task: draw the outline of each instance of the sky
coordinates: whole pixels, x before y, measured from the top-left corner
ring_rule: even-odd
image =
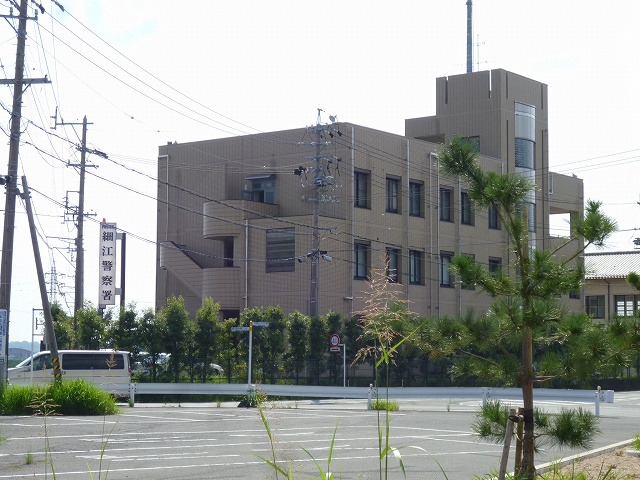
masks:
[[[28,22],[25,77],[51,79],[51,83],[30,86],[23,96],[19,173],[27,177],[40,238],[39,245],[52,300],[73,311],[75,253],[71,251],[76,232],[68,206],[78,205],[79,176],[77,169],[82,118],[88,119],[87,147],[106,154],[106,158],[89,153],[85,192],[85,300],[98,304],[98,222],[105,219],[127,233],[127,303],[134,302],[139,310],[155,307],[156,165],[159,145],[305,127],[315,123],[318,107],[342,121],[403,135],[405,119],[435,115],[435,79],[466,72],[466,0],[307,2],[296,0],[193,0],[185,3],[162,0],[41,0],[45,13]],[[474,71],[502,68],[548,84],[550,170],[583,178],[586,199],[601,200],[605,212],[617,220],[619,229],[605,251],[630,251],[640,228],[640,141],[636,111],[640,105],[640,91],[637,87],[640,1],[618,0],[612,2],[540,0],[477,0],[473,1]],[[34,310],[42,307],[24,203],[17,201],[10,323],[10,341],[31,340]],[[14,78],[16,37],[9,22],[0,23],[0,76]],[[7,140],[0,145],[0,159],[8,159],[8,137],[13,86],[0,86],[0,127]],[[0,14],[9,14],[10,1],[0,0]]]

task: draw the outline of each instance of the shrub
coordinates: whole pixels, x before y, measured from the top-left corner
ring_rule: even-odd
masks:
[[[119,412],[114,398],[110,395],[96,386],[78,379],[72,381],[44,386],[11,386],[4,389],[0,402],[0,413],[4,415],[23,415],[42,414],[44,409],[49,413],[68,415],[111,415]]]

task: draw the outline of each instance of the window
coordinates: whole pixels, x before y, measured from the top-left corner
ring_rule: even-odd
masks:
[[[223,267],[228,268],[233,267],[234,259],[234,245],[233,238],[226,238],[222,240],[223,244],[224,253],[223,254],[224,257],[223,262]]]
[[[368,173],[360,171],[354,171],[354,206],[360,208],[370,208],[370,177]]]
[[[640,297],[632,295],[616,295],[614,298],[616,309],[616,315],[621,316],[634,316],[634,311],[638,310],[639,305],[640,301]]]
[[[454,254],[451,252],[440,252],[440,285],[446,287],[453,287],[453,281],[452,276],[450,270],[450,265]]]
[[[247,191],[247,185],[242,193],[242,199],[263,203],[275,204],[275,175],[271,174],[266,175],[256,175],[247,177],[247,180],[251,182],[251,189]]]
[[[293,272],[295,269],[295,232],[294,228],[289,228],[285,229],[274,229],[266,231],[266,273],[279,272]]]
[[[488,265],[488,269],[490,273],[497,273],[501,271],[502,269],[502,259],[498,257],[489,257]]]
[[[498,210],[498,208],[495,204],[491,204],[488,209],[488,228],[491,229],[500,229]]]
[[[460,220],[462,224],[469,225],[475,225],[475,219],[472,202],[469,196],[468,192],[461,192],[461,201],[460,206],[461,212],[461,216]]]
[[[443,187],[440,190],[440,220],[444,221],[453,222],[453,191],[451,188]]]
[[[605,295],[600,295],[596,296],[586,296],[586,312],[593,318],[605,318]]]
[[[521,138],[515,138],[515,166],[525,168],[530,170],[534,170],[535,154],[535,144],[533,141]]]
[[[416,182],[409,182],[409,215],[412,216],[422,217],[423,215],[422,207],[423,197],[423,184]]]
[[[354,243],[354,279],[368,279],[369,275],[369,265],[370,245],[367,243]]]
[[[400,180],[396,178],[386,178],[386,191],[387,195],[386,202],[386,211],[393,213],[400,213],[399,204],[399,194]]]
[[[392,283],[400,283],[400,250],[397,248],[392,248],[388,247],[386,250],[386,254],[387,268],[386,273],[388,281]]]
[[[424,283],[423,276],[423,255],[421,251],[413,250],[409,250],[409,280],[410,284],[415,284],[420,285]]]
[[[107,352],[103,353],[62,353],[62,368],[65,370],[107,370],[124,369],[124,358],[123,354],[113,354]]]

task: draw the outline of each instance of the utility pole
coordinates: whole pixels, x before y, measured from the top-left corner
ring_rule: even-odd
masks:
[[[80,167],[80,176],[79,195],[77,217],[77,236],[75,240],[76,254],[75,282],[74,305],[74,315],[73,326],[75,332],[77,329],[77,311],[83,308],[84,300],[84,251],[83,240],[84,206],[85,186],[86,156],[87,150],[86,146],[87,128],[88,122],[85,114],[82,123],[66,122],[62,119],[61,123],[57,121],[57,110],[54,119],[54,129],[59,125],[82,125],[82,134],[81,145],[77,147],[81,154],[81,160],[80,164],[69,164],[69,166]],[[91,151],[103,156],[103,152]],[[94,164],[89,166],[97,168]]]
[[[12,11],[9,15],[0,15],[7,19],[18,19],[16,60],[14,80],[0,80],[0,84],[14,84],[8,169],[8,178],[6,189],[5,211],[3,232],[2,253],[0,263],[0,310],[6,310],[6,341],[4,347],[3,358],[8,358],[11,289],[13,252],[18,168],[21,127],[21,116],[22,98],[25,88],[35,83],[51,83],[46,77],[42,79],[24,79],[24,67],[26,36],[26,25],[28,19],[37,19],[37,17],[27,17],[27,11],[28,0],[20,0],[19,15],[15,16]],[[7,375],[7,364],[0,365],[0,380],[2,386],[6,383]]]
[[[330,165],[334,163],[336,170],[341,159],[334,156],[323,153],[325,148],[332,143],[326,139],[325,135],[334,136],[332,125],[321,124],[321,115],[322,109],[318,108],[317,122],[315,126],[306,129],[316,137],[310,144],[315,147],[315,155],[306,158],[314,161],[314,167],[310,169],[313,173],[313,196],[306,200],[313,203],[312,251],[305,256],[311,259],[311,272],[309,306],[309,315],[313,317],[318,315],[318,309],[320,274],[320,258],[331,260],[326,251],[320,251],[320,233],[321,229],[319,224],[320,204],[336,201],[332,195],[326,195],[329,189],[334,187],[334,178],[330,173]],[[295,170],[294,174],[301,176],[309,170],[301,166]],[[336,117],[330,116],[331,123],[335,123]],[[306,257],[299,257],[298,262],[304,262]],[[337,135],[342,135],[338,128]]]

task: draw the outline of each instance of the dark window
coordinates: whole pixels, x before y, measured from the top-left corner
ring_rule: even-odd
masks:
[[[387,269],[386,273],[388,281],[394,283],[400,283],[400,250],[396,248],[389,248],[389,246],[386,250]]]
[[[224,257],[223,261],[224,267],[228,268],[233,267],[234,245],[233,238],[223,238]]]
[[[386,202],[386,211],[392,213],[400,213],[399,200],[399,196],[400,180],[395,178],[386,178],[386,191],[387,195]]]
[[[354,243],[354,279],[368,279],[369,275],[369,263],[370,245],[367,243]]]
[[[246,186],[242,193],[242,198],[244,199],[262,203],[275,204],[275,175],[263,175],[265,176],[255,175],[257,176],[248,177],[247,181],[251,182],[251,189],[246,191]]]
[[[500,229],[499,217],[498,212],[498,208],[495,204],[491,204],[488,209],[488,228],[493,229]]]
[[[274,229],[266,231],[266,272],[291,272],[295,271],[295,228],[288,228],[286,229]]]
[[[423,199],[423,184],[416,182],[409,182],[409,215],[414,216],[422,217],[423,215],[422,207]]]
[[[423,275],[423,255],[421,251],[413,250],[409,250],[409,282],[412,284],[424,284]]]
[[[444,187],[440,189],[440,220],[444,221],[453,222],[453,190],[449,188]]]
[[[461,202],[460,206],[461,212],[461,223],[467,225],[475,225],[475,218],[472,201],[469,197],[468,192],[461,192]]]
[[[108,351],[103,353],[63,353],[61,359],[61,368],[64,370],[109,370],[124,369],[124,358],[123,354],[113,354]]]
[[[502,259],[497,257],[489,257],[488,266],[488,268],[489,272],[494,273],[500,272],[502,268]]]
[[[440,252],[440,286],[453,287],[453,279],[450,270],[450,265],[454,254],[451,252]]]
[[[354,171],[354,206],[361,208],[370,208],[370,177],[368,173],[360,171]]]
[[[535,155],[535,142],[522,138],[515,138],[515,166],[525,168],[532,170],[534,169]]]
[[[600,295],[596,296],[586,296],[586,312],[593,318],[605,318],[605,295]]]
[[[569,292],[569,298],[572,299],[578,299],[580,298],[580,294],[581,293],[573,291],[575,292]]]

